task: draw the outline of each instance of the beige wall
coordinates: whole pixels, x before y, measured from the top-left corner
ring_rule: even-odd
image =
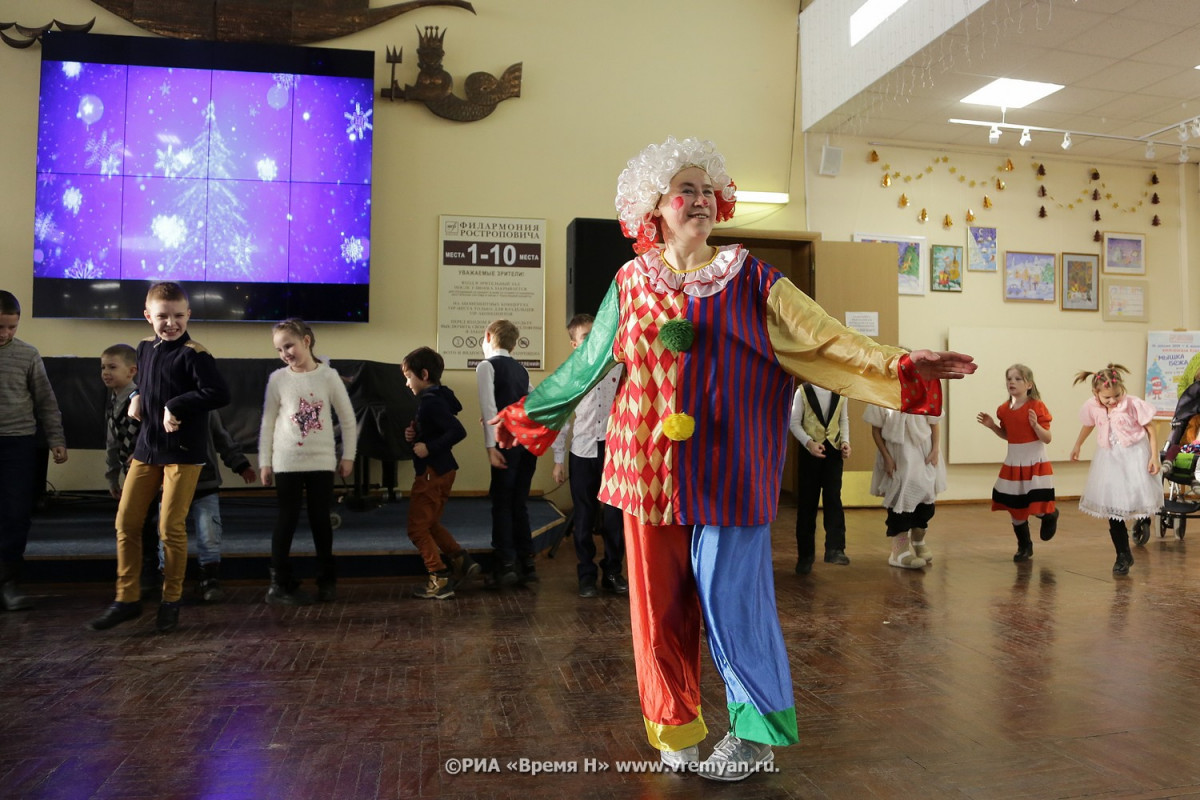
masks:
[[[547,364],[559,364],[568,352],[565,324],[565,229],[573,217],[612,217],[616,175],[642,146],[670,135],[711,137],[723,148],[737,182],[745,188],[773,191],[788,190],[795,86],[796,2],[772,0],[731,7],[715,0],[688,4],[618,0],[601,5],[543,0],[478,0],[476,16],[454,8],[426,8],[328,45],[375,51],[377,85],[387,80],[384,46],[404,46],[406,59],[398,78],[411,83],[416,77],[414,25],[447,27],[445,67],[460,80],[477,69],[497,73],[518,60],[525,64],[522,97],[507,101],[484,121],[460,125],[436,117],[421,106],[377,101],[375,116],[372,322],[362,326],[322,326],[318,331],[323,356],[396,362],[414,346],[437,343],[437,218],[442,214],[530,217],[547,219],[546,292]],[[5,165],[0,201],[0,284],[27,301],[31,294],[32,204],[40,52],[37,46],[22,51],[0,46],[0,70],[5,86],[5,108],[0,127],[0,149]],[[144,337],[149,326],[130,323],[43,320],[27,315],[18,334],[49,355],[96,356],[105,344]],[[460,473],[456,490],[486,490],[487,479],[472,372],[453,372],[444,380],[464,401],[463,421],[472,435],[459,449]],[[268,325],[199,323],[193,333],[218,355],[272,357]],[[63,489],[103,487],[102,453],[76,452],[65,467],[51,467],[51,482]],[[138,29],[85,0],[55,0],[52,15],[70,23],[97,17],[95,33],[138,34]],[[4,0],[3,18],[34,25],[51,19],[45,0]],[[747,208],[739,223],[788,224],[788,213]],[[535,488],[552,488],[548,455],[535,480]]]

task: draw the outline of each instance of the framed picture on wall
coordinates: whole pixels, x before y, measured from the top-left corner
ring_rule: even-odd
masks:
[[[1148,281],[1139,279],[1105,278],[1101,284],[1101,309],[1103,319],[1107,321],[1120,321],[1143,322],[1149,321],[1148,310]]]
[[[1103,235],[1103,270],[1104,274],[1129,275],[1144,275],[1146,270],[1145,251],[1145,236],[1141,234],[1106,232]]]
[[[971,271],[992,272],[998,272],[997,228],[987,227],[969,227],[967,239],[967,270]]]
[[[936,292],[962,292],[963,264],[963,254],[964,250],[962,246],[942,245],[931,245],[930,254],[930,290]]]
[[[1065,253],[1061,253],[1061,281],[1060,302],[1062,310],[1097,311],[1099,307],[1099,256],[1094,254]]]
[[[1056,299],[1056,281],[1057,261],[1055,253],[1005,251],[1004,286],[1004,300],[1011,301],[1046,302],[1053,303]]]
[[[851,239],[856,242],[876,242],[893,244],[897,249],[898,293],[904,295],[923,295],[925,291],[927,269],[925,255],[925,237],[916,237],[854,233]]]

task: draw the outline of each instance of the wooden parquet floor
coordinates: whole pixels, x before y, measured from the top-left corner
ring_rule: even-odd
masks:
[[[617,762],[655,763],[657,754],[646,744],[637,699],[625,598],[579,599],[570,547],[539,563],[540,586],[494,593],[477,588],[446,602],[409,599],[415,578],[343,581],[336,604],[281,610],[262,603],[265,586],[239,582],[223,605],[184,608],[179,631],[163,637],[153,634],[153,607],[140,619],[101,634],[83,628],[110,600],[110,584],[29,585],[36,609],[0,615],[0,798],[443,798],[450,800],[593,798],[898,798],[995,800],[1069,798],[1200,798],[1200,562],[1190,565],[1187,542],[1154,534],[1126,578],[1112,576],[1113,551],[1105,527],[1065,503],[1057,539],[1036,545],[1032,563],[1013,565],[1014,540],[1006,518],[982,505],[942,505],[929,529],[935,562],[920,573],[890,568],[880,509],[849,511],[848,567],[818,563],[808,577],[794,575],[793,510],[782,509],[775,536],[778,604],[792,663],[802,743],[776,750],[777,771],[725,786],[688,776],[621,772]],[[724,690],[706,655],[702,698],[710,731],[702,755],[725,733]],[[577,771],[521,771],[522,759]]]

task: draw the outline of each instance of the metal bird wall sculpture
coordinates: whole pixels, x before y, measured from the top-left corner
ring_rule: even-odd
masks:
[[[422,102],[435,115],[455,121],[465,122],[476,121],[491,114],[499,102],[520,95],[522,75],[522,61],[512,65],[498,78],[486,72],[472,72],[463,82],[464,98],[453,94],[454,79],[443,67],[445,30],[434,26],[425,28],[423,33],[419,27],[418,62],[419,72],[416,83],[401,88],[396,78],[396,65],[402,63],[402,49],[387,48],[387,61],[392,65],[390,86],[381,89],[381,96],[388,99]]]
[[[471,3],[464,0],[411,0],[377,8],[369,8],[369,0],[93,0],[96,4],[146,30],[171,38],[300,45],[327,40],[355,33],[416,9],[433,6],[452,6],[476,13]]]

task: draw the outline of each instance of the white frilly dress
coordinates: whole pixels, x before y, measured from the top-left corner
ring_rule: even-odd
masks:
[[[909,414],[868,404],[863,420],[873,427],[878,427],[896,464],[895,473],[890,477],[886,474],[882,454],[877,452],[870,488],[870,494],[883,498],[882,506],[899,513],[912,512],[919,504],[934,504],[937,494],[946,489],[946,470],[943,458],[935,466],[926,462],[931,449],[931,426],[939,423],[943,418]]]

